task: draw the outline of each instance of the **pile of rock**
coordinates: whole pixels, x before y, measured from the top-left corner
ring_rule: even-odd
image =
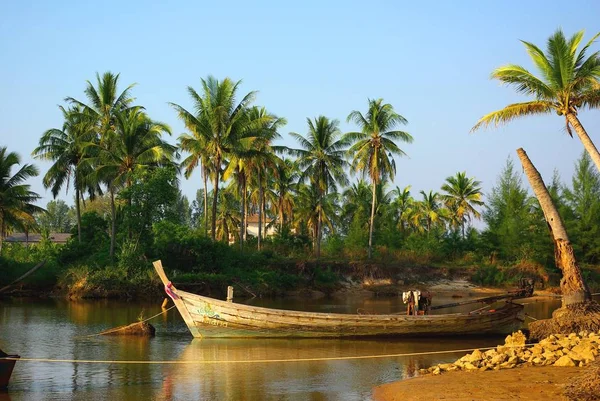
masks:
[[[542,366],[546,365],[561,366],[584,366],[595,360],[600,350],[600,334],[583,331],[577,334],[573,333],[566,335],[559,334],[550,336],[533,345],[527,345],[525,335],[520,331],[507,337],[504,344],[484,352],[477,350],[464,356],[453,363],[441,364],[425,369],[420,369],[418,373],[425,374],[430,373],[436,375],[446,371],[462,370],[469,371],[479,371],[508,369],[523,365],[528,366]]]

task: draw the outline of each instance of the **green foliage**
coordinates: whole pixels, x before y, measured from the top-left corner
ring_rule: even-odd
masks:
[[[45,213],[38,214],[37,221],[38,225],[41,230],[45,230],[56,233],[66,233],[71,231],[74,226],[76,226],[76,217],[74,208],[70,207],[62,200],[52,200],[47,204]]]

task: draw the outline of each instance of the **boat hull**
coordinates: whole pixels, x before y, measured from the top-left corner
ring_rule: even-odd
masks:
[[[21,358],[17,355],[7,355],[0,358],[0,391],[7,389],[9,382],[11,376],[16,362],[15,360],[8,360],[4,358]]]
[[[172,299],[194,337],[261,337],[265,338],[280,337],[356,337],[399,336],[408,337],[474,335],[494,333],[509,333],[515,330],[523,320],[519,316],[523,309],[523,305],[508,302],[498,309],[466,313],[415,316],[400,314],[383,315],[318,313],[264,308],[213,299],[176,289],[168,280],[159,262],[154,262],[155,268],[164,284],[168,294]]]

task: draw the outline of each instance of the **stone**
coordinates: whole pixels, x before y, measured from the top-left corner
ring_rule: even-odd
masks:
[[[491,359],[491,363],[495,365],[497,365],[504,362],[508,359],[508,356],[505,354],[497,354]]]
[[[468,362],[475,362],[484,359],[484,357],[482,353],[479,349],[476,349],[472,354],[468,355]]]
[[[468,371],[471,371],[479,369],[476,366],[469,362],[466,362],[464,365],[464,369]]]
[[[561,357],[554,363],[554,366],[568,367],[572,367],[576,366],[575,362],[569,357],[565,355]]]
[[[506,363],[509,364],[515,364],[517,363],[519,358],[516,356],[511,356]]]
[[[450,363],[445,363],[447,364],[439,364],[438,366],[441,370],[446,371],[450,369],[454,365]]]
[[[438,367],[436,367],[432,372],[433,375],[437,375],[441,374],[441,369]]]

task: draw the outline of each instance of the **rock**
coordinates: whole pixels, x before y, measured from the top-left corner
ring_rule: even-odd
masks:
[[[470,362],[466,362],[464,365],[464,369],[468,371],[478,370],[477,369],[479,368],[477,367],[471,363]]]
[[[439,367],[436,367],[432,372],[433,375],[437,375],[441,374],[441,371]]]
[[[483,367],[479,368],[479,371],[486,371],[490,369],[488,366],[481,366]]]
[[[572,367],[576,366],[575,362],[569,357],[565,355],[561,357],[554,363],[554,366],[568,367]]]
[[[511,356],[506,363],[509,364],[513,364],[513,365],[517,363],[519,358],[516,356]]]
[[[491,359],[491,363],[494,365],[496,365],[500,364],[504,362],[508,359],[508,356],[505,354],[497,354]]]
[[[473,353],[467,356],[468,357],[467,361],[470,362],[475,362],[484,359],[484,357],[482,353],[479,349],[476,349]]]
[[[505,345],[511,347],[520,347],[525,346],[526,340],[526,336],[519,330],[518,332],[514,333],[513,334],[506,337],[505,341]]]

